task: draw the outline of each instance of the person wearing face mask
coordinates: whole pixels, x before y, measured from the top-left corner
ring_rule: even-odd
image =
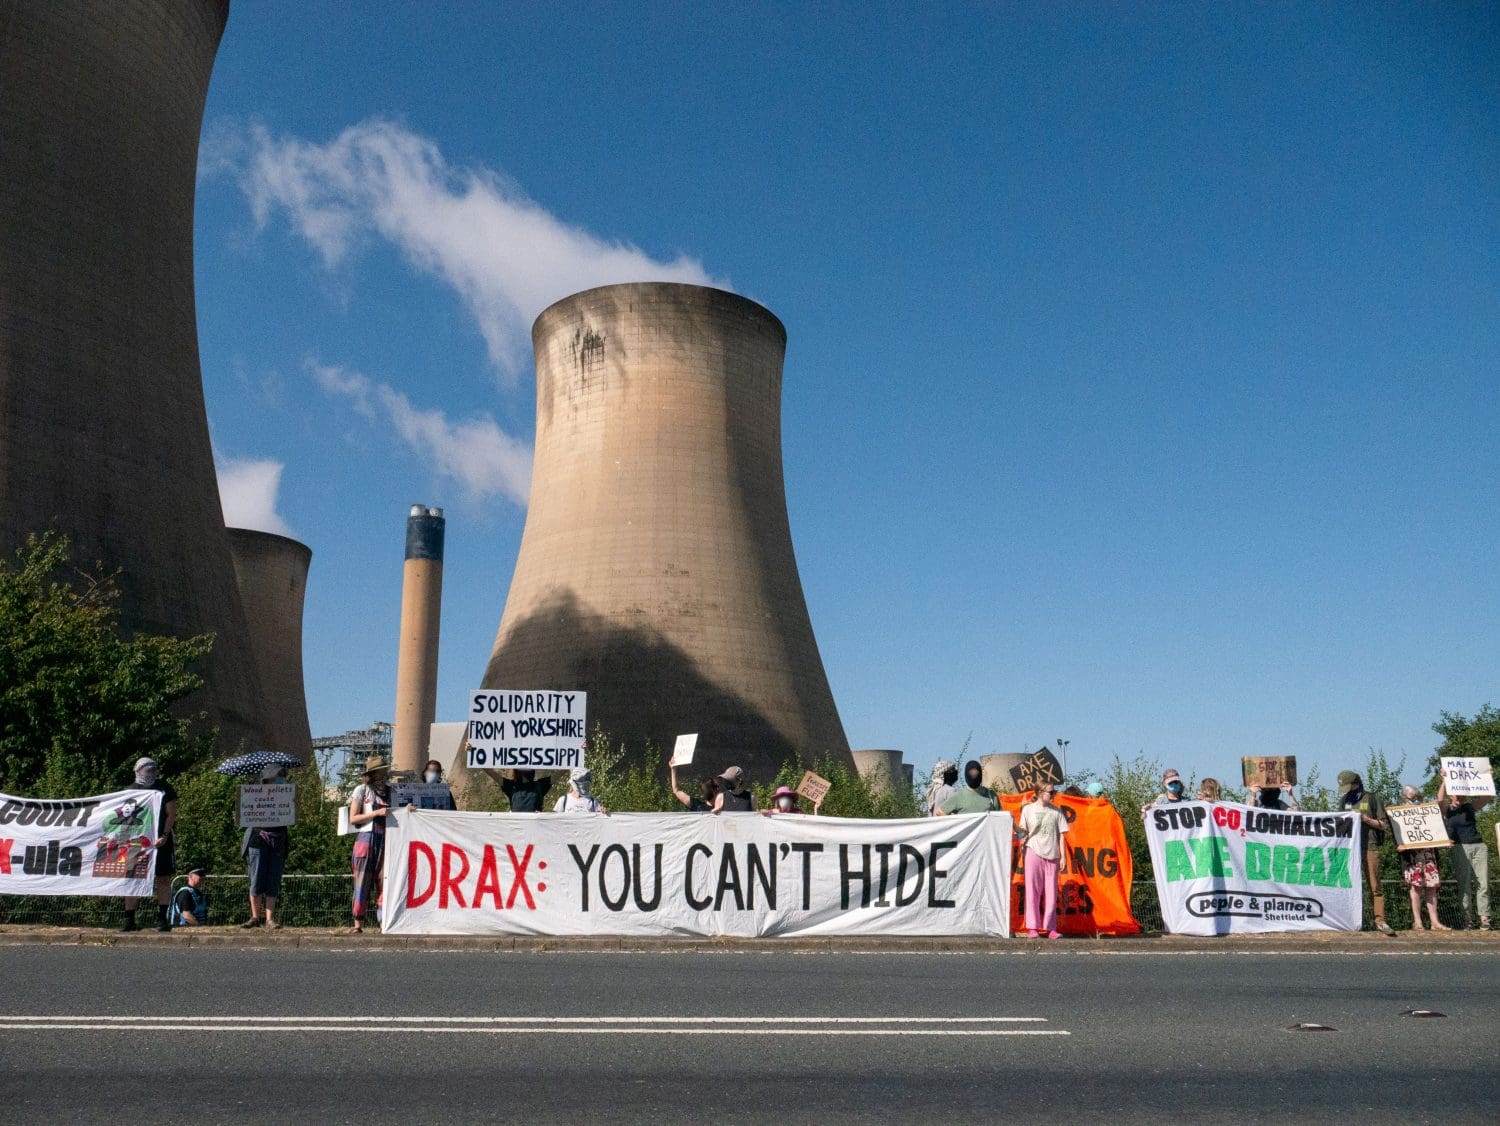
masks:
[[[552,786],[552,779],[548,777],[537,780],[535,771],[517,769],[513,771],[513,777],[502,779],[501,784],[502,792],[507,799],[512,813],[539,813],[542,809],[542,804]]]
[[[923,811],[926,816],[936,816],[945,801],[953,794],[959,771],[956,763],[944,760],[938,762],[934,768],[931,781],[924,796]]]
[[[285,861],[289,851],[289,829],[285,826],[248,828],[244,831],[241,852],[246,862],[249,884],[250,918],[240,926],[243,930],[264,925],[267,929],[281,929],[281,924],[274,919]],[[260,777],[263,784],[286,784],[286,767],[269,766]]]
[[[160,780],[157,761],[144,756],[134,763],[134,788],[160,791],[161,795],[159,832],[153,843],[156,853],[154,890],[157,907],[157,931],[170,933],[171,927],[168,915],[170,904],[170,886],[175,867],[175,832],[178,809],[177,793],[171,785]],[[120,930],[128,932],[137,930],[136,913],[139,897],[125,897],[125,920]]]
[[[969,760],[964,767],[964,786],[954,790],[938,809],[936,815],[952,815],[998,811],[1000,807],[997,797],[992,790],[982,785],[982,766],[977,760]]]
[[[1055,804],[1055,787],[1044,783],[1038,790],[1034,800],[1023,807],[1017,834],[1024,853],[1025,905],[1025,926],[1029,936],[1034,938],[1043,930],[1049,940],[1061,938],[1056,926],[1058,887],[1062,855],[1062,836],[1068,832],[1067,820]]]
[[[1143,811],[1150,809],[1157,805],[1175,803],[1185,800],[1185,786],[1177,770],[1168,768],[1164,773],[1162,778],[1163,792],[1159,794],[1150,802],[1143,806]]]
[[[426,784],[434,785],[443,783],[442,766],[438,760],[430,759],[424,767],[423,780]],[[456,804],[450,788],[446,794],[433,799],[434,804],[423,806],[427,809],[443,811],[456,811]],[[408,802],[405,808],[410,809],[414,808],[412,803]]]
[[[1381,861],[1381,848],[1384,842],[1386,814],[1384,804],[1378,795],[1365,791],[1360,775],[1352,771],[1343,771],[1337,776],[1342,810],[1353,810],[1359,812],[1362,835],[1362,850],[1366,885],[1370,893],[1374,928],[1384,934],[1393,935],[1394,931],[1385,920],[1385,899],[1380,879]]]
[[[382,890],[386,821],[390,798],[388,765],[381,756],[370,756],[365,763],[364,781],[351,793],[349,805],[349,824],[358,829],[351,862],[354,879],[352,934],[361,934],[372,905],[378,907]]]
[[[1437,913],[1438,890],[1441,882],[1436,848],[1421,848],[1399,851],[1402,879],[1409,891],[1413,930],[1422,930],[1421,910],[1424,905],[1433,931],[1444,931],[1451,929],[1439,921]],[[1402,787],[1402,800],[1409,804],[1422,803],[1422,795],[1416,787],[1408,785]]]
[[[573,812],[608,813],[608,810],[590,793],[591,773],[585,768],[575,768],[570,772],[568,793],[558,799],[554,807],[554,812],[561,813]]]
[[[800,795],[792,788],[785,786],[781,786],[774,792],[771,808],[761,812],[766,816],[785,815],[793,815],[802,816],[807,814],[797,806]],[[821,801],[814,803],[813,815],[818,815],[821,807]]]

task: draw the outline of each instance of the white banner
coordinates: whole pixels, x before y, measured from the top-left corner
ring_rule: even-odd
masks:
[[[152,896],[161,796],[160,790],[131,790],[84,798],[60,800],[32,799],[0,795],[0,894],[118,896]]]
[[[295,783],[278,784],[243,784],[238,789],[238,824],[240,828],[265,828],[291,826],[296,823]]]
[[[1204,935],[1320,930],[1360,930],[1362,915],[1358,813],[1298,813],[1264,810],[1228,803],[1183,802],[1157,805],[1145,811],[1144,820],[1160,904],[1167,929],[1175,934]]]
[[[383,930],[395,934],[446,934],[764,936],[797,934],[1008,935],[1012,818],[1002,813],[887,821],[749,814],[575,814],[545,815],[401,811],[388,821]]]
[[[568,770],[585,766],[586,736],[586,692],[487,690],[471,692],[471,705],[466,734],[468,768]]]
[[[390,805],[396,808],[403,808],[409,803],[419,809],[435,809],[448,810],[453,804],[451,785],[442,782],[434,783],[401,781],[390,783],[391,800]]]

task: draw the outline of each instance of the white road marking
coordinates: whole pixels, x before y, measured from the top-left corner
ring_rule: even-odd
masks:
[[[292,1014],[269,1016],[235,1015],[231,1016],[51,1015],[18,1015],[0,1014],[0,1022],[94,1021],[101,1022],[133,1022],[166,1021],[178,1023],[236,1023],[313,1021],[326,1024],[341,1023],[357,1024],[377,1022],[401,1023],[529,1024],[850,1024],[1047,1023],[1044,1017],[931,1017],[897,1016],[890,1017],[728,1016],[673,1016],[651,1017],[609,1016],[402,1016],[382,1015],[360,1016],[301,1016]]]
[[[399,1025],[370,1029],[352,1028],[347,1025],[291,1024],[281,1025],[217,1025],[165,1023],[114,1024],[29,1022],[25,1023],[0,1023],[0,1030],[60,1030],[222,1033],[229,1032],[359,1033],[473,1033],[494,1035],[543,1032],[548,1035],[813,1036],[991,1037],[1010,1036],[1071,1036],[1067,1030],[1021,1029],[832,1029],[801,1026],[781,1028],[718,1028],[625,1026],[619,1027],[558,1027],[543,1029],[532,1027],[457,1027],[450,1025]]]

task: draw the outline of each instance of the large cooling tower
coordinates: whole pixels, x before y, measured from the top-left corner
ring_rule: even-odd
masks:
[[[530,505],[516,569],[483,685],[495,688],[578,688],[588,692],[588,719],[639,756],[649,738],[664,761],[678,733],[700,735],[693,774],[735,763],[766,780],[793,754],[810,766],[821,754],[852,761],[807,613],[791,541],[783,485],[779,410],[786,330],[769,310],[728,292],[680,284],[640,283],[597,288],[560,301],[541,313],[533,328],[537,375],[536,445]]]
[[[209,76],[228,12],[226,0],[5,0],[0,5],[0,472],[0,548],[9,553],[31,532],[55,526],[73,538],[75,561],[123,568],[123,617],[129,628],[182,636],[212,631],[218,639],[202,671],[209,688],[188,703],[207,710],[224,735],[223,750],[260,739],[260,696],[224,532],[199,372],[193,285],[192,232],[198,138]]]
[[[311,740],[303,675],[302,630],[306,583],[312,552],[308,547],[287,537],[255,530],[229,528],[227,533],[237,584],[266,705],[265,724],[270,748],[289,754],[307,764],[311,759]]]

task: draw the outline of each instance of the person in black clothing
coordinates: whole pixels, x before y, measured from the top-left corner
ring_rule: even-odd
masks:
[[[712,811],[716,813],[725,812],[753,812],[756,808],[753,792],[743,787],[744,775],[742,769],[737,766],[731,766],[720,775],[718,780],[721,784],[713,805]]]
[[[1471,926],[1471,904],[1477,905],[1479,930],[1491,930],[1488,847],[1476,824],[1476,813],[1494,800],[1488,797],[1474,798],[1448,795],[1445,780],[1439,784],[1437,800],[1442,811],[1448,836],[1454,842],[1450,852],[1455,881],[1458,885],[1464,929]]]
[[[175,831],[178,808],[177,793],[171,785],[160,780],[157,761],[148,757],[142,757],[134,764],[135,788],[160,791],[162,795],[158,831],[153,843],[156,853],[154,890],[157,904],[157,931],[170,932],[171,926],[168,917],[170,901],[170,886],[175,867]],[[125,897],[125,920],[120,930],[128,932],[139,930],[135,916],[140,897]]]
[[[710,777],[702,779],[699,784],[700,796],[691,795],[679,787],[676,772],[676,767],[673,763],[669,768],[672,791],[677,800],[691,812],[712,812],[719,788],[717,779]]]
[[[187,885],[179,889],[173,897],[170,918],[173,926],[202,926],[207,924],[208,899],[204,885],[206,870],[202,866],[191,868],[187,876]]]
[[[551,777],[536,779],[534,770],[514,770],[514,778],[502,779],[501,788],[509,802],[511,813],[538,813],[542,811],[544,800],[552,785]]]

